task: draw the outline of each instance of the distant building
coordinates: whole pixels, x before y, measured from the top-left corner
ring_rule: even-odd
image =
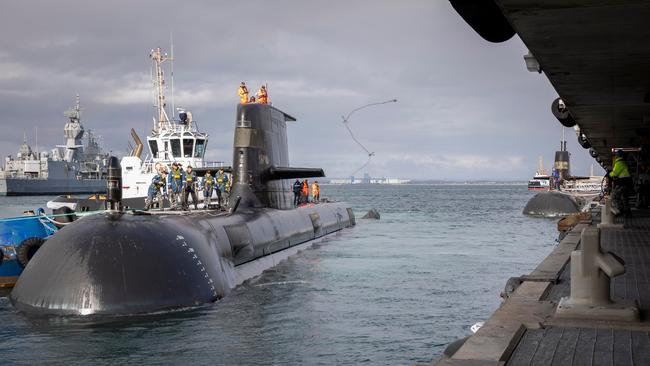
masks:
[[[358,180],[352,176],[347,179],[330,179],[329,182],[331,184],[361,184],[359,183],[368,184],[406,184],[411,182],[411,180],[406,180],[398,178],[388,178],[384,177],[380,178],[373,178],[368,175],[370,174],[364,174],[363,180]]]

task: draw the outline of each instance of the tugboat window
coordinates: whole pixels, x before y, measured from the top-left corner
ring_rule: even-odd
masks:
[[[156,158],[158,155],[158,150],[157,141],[153,140],[151,140],[150,142],[149,140],[150,149],[153,157]]]
[[[182,156],[181,152],[180,139],[172,139],[170,140],[171,144],[172,152],[173,157],[180,157]]]
[[[192,157],[193,145],[193,139],[183,139],[183,151],[184,155],[182,155],[186,158],[190,158]]]
[[[201,139],[197,139],[196,142],[196,146],[194,154],[195,159],[196,158],[200,158],[203,156],[204,152],[205,140]]]

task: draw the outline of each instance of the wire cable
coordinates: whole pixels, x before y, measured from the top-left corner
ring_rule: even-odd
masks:
[[[367,161],[360,167],[349,175],[353,177],[357,172],[358,172],[369,165],[373,156],[375,156],[375,152],[372,152],[357,139],[351,129],[349,125],[350,121],[350,117],[356,112],[371,106],[380,105],[389,103],[393,103],[397,102],[397,98],[381,102],[370,103],[354,109],[347,114],[347,116],[341,116],[343,123],[350,135],[354,142],[362,148],[366,153],[368,157]]]

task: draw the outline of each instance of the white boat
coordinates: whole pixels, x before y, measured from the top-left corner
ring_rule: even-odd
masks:
[[[132,129],[132,135],[137,145],[129,155],[121,158],[123,198],[133,208],[140,208],[139,200],[143,204],[153,177],[161,166],[165,166],[170,170],[171,164],[175,162],[179,163],[184,167],[190,165],[194,168],[212,168],[217,169],[224,166],[224,162],[208,161],[204,159],[209,135],[198,130],[191,112],[178,108],[179,120],[172,120],[167,116],[164,92],[165,84],[162,63],[171,59],[157,47],[150,54],[153,64],[153,81],[156,112],[153,129],[146,139],[150,153],[142,160],[141,156],[143,145],[136,133]],[[202,201],[202,193],[200,189],[197,193]]]
[[[550,177],[544,167],[543,159],[540,155],[539,159],[538,168],[533,178],[528,181],[528,190],[550,190]]]

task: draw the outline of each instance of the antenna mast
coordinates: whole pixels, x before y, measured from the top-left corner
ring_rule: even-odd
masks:
[[[163,55],[160,47],[156,48],[157,49],[152,50],[150,56],[153,61],[153,73],[154,101],[157,113],[157,120],[154,121],[154,131],[158,132],[170,126],[170,122],[165,109],[166,105],[164,94],[164,89],[165,85],[164,76],[162,68],[162,62],[172,59],[165,54]]]
[[[170,50],[171,54],[171,60],[170,58],[171,64],[171,98],[172,110],[172,114],[173,116],[176,112],[175,106],[174,89],[174,51],[173,36],[173,32],[170,32],[170,42],[171,46]]]

